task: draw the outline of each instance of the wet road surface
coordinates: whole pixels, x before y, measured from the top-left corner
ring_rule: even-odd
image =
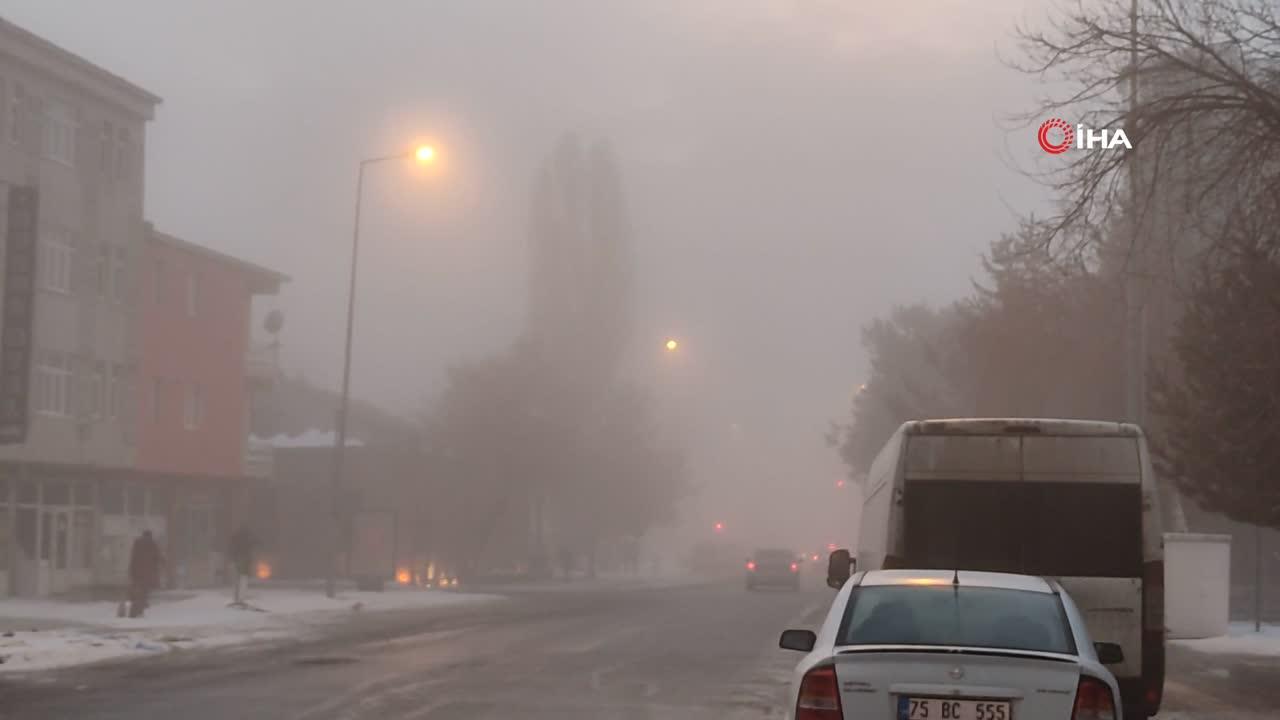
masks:
[[[327,638],[275,647],[171,654],[164,657],[0,680],[0,717],[19,719],[115,719],[172,718],[198,720],[232,718],[482,720],[605,720],[782,718],[786,684],[798,655],[776,649],[776,638],[783,627],[816,627],[832,596],[827,589],[746,593],[737,583],[642,589],[576,588],[512,592],[509,601],[494,606],[372,615],[333,631]],[[1280,670],[1267,661],[1209,656],[1173,648],[1164,717],[1174,720],[1255,720],[1280,716]]]

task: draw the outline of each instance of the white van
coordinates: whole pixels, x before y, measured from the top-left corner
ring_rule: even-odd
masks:
[[[1154,716],[1161,703],[1165,670],[1164,583],[1161,516],[1157,488],[1144,435],[1137,425],[1094,421],[1011,419],[951,419],[907,422],[898,429],[875,458],[866,479],[856,570],[901,569],[982,570],[1054,577],[1068,590],[1085,615],[1093,639],[1121,646],[1125,662],[1113,667],[1125,703],[1125,719]],[[833,553],[828,584],[842,585],[850,570],[846,553]]]

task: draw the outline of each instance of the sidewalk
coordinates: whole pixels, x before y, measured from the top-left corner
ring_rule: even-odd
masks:
[[[244,598],[250,609],[229,608],[232,597],[227,590],[157,592],[144,618],[118,618],[116,602],[70,602],[55,600],[0,600],[0,673],[47,669],[190,649],[220,647],[301,636],[327,625],[348,621],[361,613],[452,606],[499,601],[501,596],[414,588],[394,588],[381,593],[343,590],[332,600],[319,591],[251,587]]]
[[[1280,625],[1270,624],[1263,624],[1260,633],[1256,632],[1253,622],[1230,622],[1227,635],[1219,637],[1191,640],[1178,640],[1172,641],[1182,646],[1202,653],[1217,654],[1280,657]]]

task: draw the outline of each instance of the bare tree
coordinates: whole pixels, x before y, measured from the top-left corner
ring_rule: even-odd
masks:
[[[1056,191],[1062,203],[1046,239],[1057,255],[1081,251],[1091,235],[1064,233],[1070,227],[1114,225],[1116,221],[1138,224],[1130,237],[1171,238],[1199,231],[1211,246],[1219,244],[1226,216],[1258,211],[1259,199],[1274,196],[1280,184],[1280,22],[1269,0],[1104,0],[1061,9],[1044,29],[1018,28],[1022,57],[1010,64],[1065,90],[1045,98],[1020,119],[1029,126],[1051,117],[1074,118],[1090,128],[1122,127],[1133,144],[1133,151],[1064,153],[1063,164],[1036,175]],[[1188,225],[1170,228],[1169,217],[1177,217]]]

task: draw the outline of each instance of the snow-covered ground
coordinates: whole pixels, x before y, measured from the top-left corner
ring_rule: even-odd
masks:
[[[331,600],[319,592],[300,590],[251,589],[244,598],[250,609],[231,608],[228,591],[175,592],[158,594],[143,618],[117,618],[117,604],[106,602],[81,603],[11,600],[0,601],[0,624],[7,630],[0,633],[0,672],[48,669],[112,659],[148,655],[183,649],[219,647],[302,635],[321,626],[350,619],[360,613],[406,609],[454,606],[497,601],[500,596],[415,589],[395,589],[380,593],[348,591]],[[42,629],[24,629],[25,623]]]
[[[1234,622],[1229,625],[1228,634],[1220,637],[1202,639],[1173,641],[1187,648],[1202,652],[1222,654],[1251,655],[1280,657],[1280,625],[1263,625],[1260,633],[1255,631],[1253,622]]]

